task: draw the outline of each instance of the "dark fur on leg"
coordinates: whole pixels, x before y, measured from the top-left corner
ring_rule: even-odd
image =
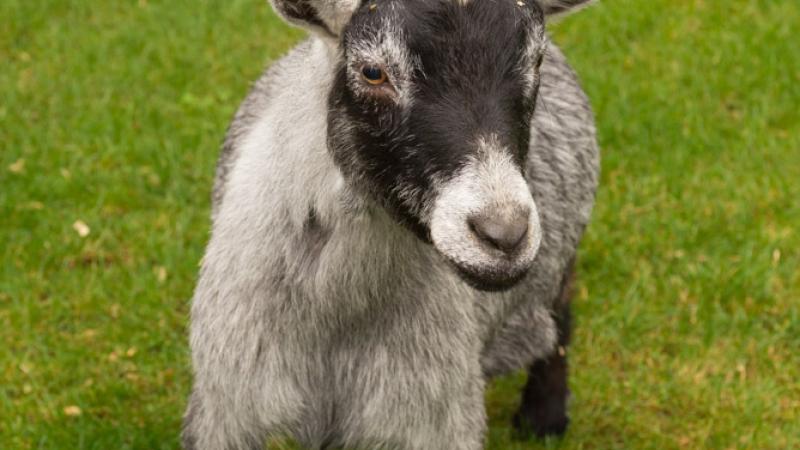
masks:
[[[558,347],[555,352],[546,358],[534,362],[528,370],[528,380],[523,390],[520,408],[513,418],[513,425],[518,438],[525,439],[535,436],[541,438],[548,436],[560,436],[565,433],[569,423],[567,411],[567,402],[569,391],[567,382],[568,376],[567,349],[571,335],[571,299],[574,280],[574,266],[570,265],[562,283],[561,293],[555,308],[555,312],[559,335]]]

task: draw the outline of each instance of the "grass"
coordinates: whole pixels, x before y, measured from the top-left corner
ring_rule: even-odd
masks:
[[[763,0],[606,1],[552,26],[554,40],[561,44],[580,74],[596,110],[603,155],[603,176],[594,218],[581,249],[579,294],[576,300],[577,331],[572,352],[572,428],[562,441],[519,443],[510,439],[509,422],[523,378],[521,374],[494,382],[487,395],[490,449],[800,449],[800,104],[800,3]],[[232,113],[262,68],[303,36],[281,24],[262,0],[173,1],[5,0],[0,3],[0,371],[0,449],[177,449],[180,419],[190,382],[186,340],[187,307],[208,230],[209,194],[217,148]]]

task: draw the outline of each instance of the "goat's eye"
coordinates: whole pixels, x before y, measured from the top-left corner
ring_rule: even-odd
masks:
[[[387,78],[386,74],[381,68],[373,66],[366,66],[362,68],[361,73],[366,82],[372,85],[380,85],[386,82]]]

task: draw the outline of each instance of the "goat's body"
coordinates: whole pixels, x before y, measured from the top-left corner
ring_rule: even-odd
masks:
[[[480,449],[485,426],[483,391],[485,378],[517,369],[552,352],[557,341],[552,309],[591,211],[598,174],[598,156],[590,107],[563,55],[552,44],[543,65],[541,87],[533,123],[526,177],[539,212],[544,240],[527,277],[512,289],[501,293],[478,292],[460,279],[437,251],[391,219],[384,210],[349,190],[326,147],[327,92],[332,82],[334,60],[325,44],[313,39],[302,44],[266,72],[245,101],[232,124],[219,163],[214,192],[213,229],[193,302],[191,336],[196,382],[187,417],[186,445],[201,448],[256,448],[265,434],[287,434],[311,448],[343,446],[361,448],[442,449]]]

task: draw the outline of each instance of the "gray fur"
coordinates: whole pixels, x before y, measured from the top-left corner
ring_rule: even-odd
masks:
[[[219,161],[213,196],[213,226],[192,304],[191,343],[195,380],[184,427],[184,447],[195,449],[258,449],[268,435],[288,435],[312,449],[343,446],[357,448],[476,450],[482,448],[487,421],[483,403],[485,379],[520,368],[553,351],[557,338],[551,310],[591,212],[599,170],[593,118],[587,99],[561,52],[550,43],[541,70],[541,85],[531,129],[531,145],[525,176],[540,217],[541,243],[528,276],[510,290],[492,293],[476,291],[459,278],[437,250],[394,222],[384,210],[348,186],[326,149],[326,98],[334,70],[309,71],[307,67],[333,67],[340,55],[323,37],[311,37],[268,70],[256,84],[231,124]]]

